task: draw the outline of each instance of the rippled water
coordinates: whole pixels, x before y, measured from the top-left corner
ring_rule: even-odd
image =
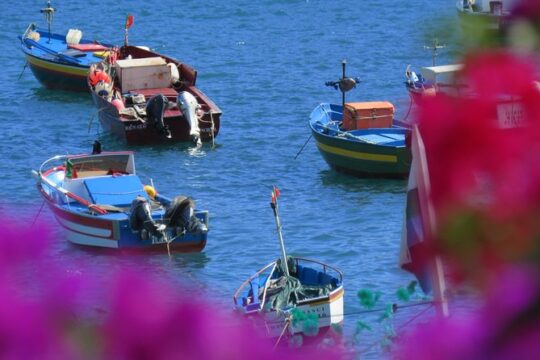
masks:
[[[53,30],[66,33],[69,28],[80,28],[86,37],[115,42],[122,42],[124,18],[128,12],[135,15],[135,23],[130,33],[130,43],[149,46],[189,64],[199,70],[198,86],[220,106],[223,112],[221,131],[214,150],[208,144],[198,151],[181,144],[170,146],[128,147],[106,134],[100,134],[90,95],[47,90],[41,87],[27,68],[18,79],[24,64],[16,36],[22,33],[31,21],[45,25],[39,10],[46,2],[21,1],[4,9],[0,39],[1,84],[0,101],[0,148],[4,159],[1,163],[0,209],[4,212],[15,212],[26,221],[33,221],[42,203],[30,174],[44,159],[59,153],[80,153],[90,150],[93,139],[99,138],[106,150],[135,149],[138,172],[148,181],[152,178],[159,192],[168,195],[187,194],[195,197],[198,207],[211,212],[209,241],[203,254],[176,255],[170,260],[164,255],[121,257],[92,252],[69,245],[57,228],[56,261],[76,264],[76,259],[89,260],[104,271],[95,275],[106,279],[109,269],[145,265],[151,271],[166,274],[230,310],[233,291],[252,272],[277,257],[279,250],[272,213],[268,205],[272,184],[281,188],[280,211],[287,248],[290,253],[320,260],[339,267],[345,274],[345,312],[352,313],[360,311],[355,294],[361,287],[379,290],[389,302],[395,290],[412,278],[397,268],[397,261],[406,185],[404,180],[357,179],[330,170],[311,141],[295,161],[295,155],[310,135],[307,123],[309,113],[319,102],[340,101],[340,93],[324,86],[325,81],[337,79],[341,74],[341,59],[348,59],[348,74],[362,78],[362,84],[347,96],[352,100],[390,100],[397,106],[398,116],[404,116],[410,103],[403,85],[405,67],[409,63],[418,66],[431,64],[431,54],[422,48],[431,37],[454,31],[441,25],[456,18],[453,2],[388,0],[383,2],[290,0],[229,1],[201,0],[148,2],[116,1],[75,0],[52,2],[57,9]],[[359,317],[352,314],[345,319],[348,337]],[[39,220],[54,221],[45,208],[39,215]],[[377,341],[376,335],[367,335],[362,342],[363,346]],[[441,63],[450,56],[443,49]]]

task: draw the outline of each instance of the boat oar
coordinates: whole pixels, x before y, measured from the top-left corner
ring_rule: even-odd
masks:
[[[104,209],[95,204],[90,203],[90,202],[83,198],[65,189],[60,187],[47,178],[42,176],[38,171],[32,170],[33,175],[51,187],[58,191],[62,194],[86,206],[90,209],[102,215],[107,214],[107,210]]]
[[[279,189],[273,186],[272,195],[272,199],[270,205],[273,211],[276,223],[277,230],[280,243],[284,275],[289,276],[289,271],[288,267],[286,253],[283,238],[281,230],[281,224],[280,219],[278,213],[278,198],[280,194]]]
[[[81,61],[77,58],[60,53],[46,47],[31,39],[27,38],[22,39],[19,35],[19,39],[24,42],[27,46],[32,46],[41,50],[47,53],[55,56],[67,62],[74,64],[79,64]]]

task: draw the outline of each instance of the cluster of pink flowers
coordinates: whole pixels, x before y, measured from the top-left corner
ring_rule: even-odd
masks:
[[[540,221],[540,104],[539,61],[536,53],[502,48],[476,51],[465,56],[458,83],[467,83],[467,90],[452,94],[440,93],[423,101],[418,112],[418,124],[425,146],[428,161],[432,200],[436,215],[437,230],[431,241],[430,255],[442,256],[453,287],[463,284],[474,288],[479,297],[477,310],[466,314],[452,311],[449,318],[437,319],[410,331],[401,337],[394,353],[396,358],[433,359],[540,359]],[[538,28],[540,17],[540,1],[523,1],[510,21],[526,21]]]
[[[337,356],[332,350],[313,348],[290,349],[285,346],[274,347],[275,339],[266,341],[255,336],[253,331],[242,322],[218,310],[211,304],[197,300],[189,291],[179,291],[153,275],[125,270],[107,275],[108,279],[94,278],[91,264],[78,263],[74,266],[68,259],[60,260],[50,255],[49,237],[47,227],[39,226],[29,229],[15,225],[1,225],[0,234],[0,359],[94,359],[98,358],[117,359],[311,359]]]

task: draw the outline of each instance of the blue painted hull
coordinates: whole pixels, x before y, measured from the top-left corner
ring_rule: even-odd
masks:
[[[97,56],[91,51],[81,52],[76,57],[68,56],[69,52],[64,35],[52,33],[50,39],[47,32],[37,30],[36,32],[40,34],[39,40],[35,42],[24,37],[20,37],[21,43],[21,49],[32,72],[38,81],[47,88],[84,92],[89,91],[87,83],[87,77],[90,65],[102,61],[101,57]],[[95,44],[93,41],[82,39],[79,44]],[[108,47],[112,45],[104,45]]]

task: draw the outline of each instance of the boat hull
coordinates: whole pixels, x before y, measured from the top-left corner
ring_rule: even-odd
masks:
[[[158,132],[156,128],[144,121],[139,119],[126,119],[121,117],[117,109],[112,103],[101,97],[93,91],[91,93],[95,105],[98,110],[98,118],[103,129],[131,145],[141,145],[182,142],[186,142],[191,141],[190,134],[190,125],[184,116],[164,117],[164,122],[170,130],[171,138],[167,138]],[[213,114],[205,114],[199,124],[201,141],[206,142],[212,142],[219,133],[220,125],[220,120],[221,112]]]
[[[327,331],[342,324],[344,319],[344,288],[341,286],[324,299],[310,301],[295,307],[293,311],[301,313],[305,316],[317,315],[317,326],[316,331],[310,324],[301,320],[297,321],[292,321],[289,325],[286,318],[291,315],[291,310],[281,311],[266,311],[248,314],[254,323],[254,328],[263,332],[262,336],[273,338],[279,337],[283,332],[286,325],[287,327],[285,333],[289,336],[301,334],[309,337],[317,335],[325,335]]]
[[[186,235],[171,242],[167,250],[167,243],[153,243],[152,240],[141,240],[139,233],[131,230],[129,224],[129,219],[127,216],[117,219],[109,219],[88,214],[80,214],[70,211],[63,207],[48,201],[49,207],[53,213],[57,221],[65,231],[67,240],[73,244],[98,248],[144,250],[180,252],[199,252],[203,250],[206,244],[207,238],[207,234],[202,234],[198,237],[191,235]]]
[[[50,89],[57,89],[81,92],[89,92],[86,79],[88,74],[89,67],[85,66],[77,66],[59,63],[57,62],[44,60],[34,56],[26,54],[25,58],[32,72],[37,80],[44,86]]]
[[[409,173],[411,157],[409,149],[405,147],[399,148],[392,148],[382,147],[370,144],[360,143],[349,141],[335,137],[322,134],[315,130],[312,132],[320,153],[326,162],[333,168],[338,171],[360,176],[403,177]]]

